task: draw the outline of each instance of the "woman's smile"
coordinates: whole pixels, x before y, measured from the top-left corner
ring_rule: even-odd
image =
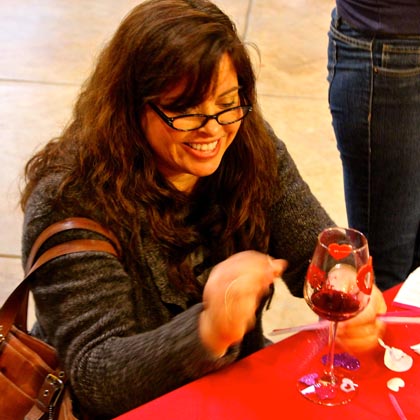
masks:
[[[219,141],[217,140],[214,141],[209,143],[186,143],[189,147],[196,151],[205,152],[214,152],[216,149],[218,145]]]

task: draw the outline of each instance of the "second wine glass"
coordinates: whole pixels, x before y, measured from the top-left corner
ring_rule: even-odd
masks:
[[[310,384],[301,380],[297,384],[302,395],[314,402],[324,405],[337,405],[344,404],[350,401],[356,393],[358,385],[351,379],[340,375],[334,368],[334,362],[335,340],[338,322],[354,317],[368,305],[373,284],[372,260],[370,256],[366,237],[359,231],[348,228],[333,227],[326,229],[319,234],[317,244],[305,278],[304,291],[305,300],[313,311],[321,317],[330,321],[329,334],[329,348],[324,370],[320,373],[312,373],[308,375],[314,382]]]

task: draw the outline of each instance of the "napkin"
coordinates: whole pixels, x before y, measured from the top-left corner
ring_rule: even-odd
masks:
[[[395,298],[393,303],[398,306],[420,309],[420,266],[409,275],[399,290]]]

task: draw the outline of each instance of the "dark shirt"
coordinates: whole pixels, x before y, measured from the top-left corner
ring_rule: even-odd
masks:
[[[356,29],[366,32],[377,34],[408,35],[420,35],[420,0],[336,0],[337,11],[339,16]]]

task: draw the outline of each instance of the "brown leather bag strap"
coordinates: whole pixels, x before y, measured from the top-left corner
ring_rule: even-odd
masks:
[[[71,217],[55,223],[49,226],[38,236],[33,245],[29,254],[25,269],[25,273],[28,273],[34,263],[34,259],[42,245],[50,238],[56,234],[67,230],[78,229],[82,229],[95,232],[109,239],[120,254],[121,254],[121,248],[118,240],[113,233],[93,220],[81,217]]]
[[[113,255],[119,258],[119,253],[115,249],[113,245],[107,241],[103,240],[89,239],[79,239],[62,243],[47,250],[38,258],[27,273],[25,277],[28,277],[39,268],[46,263],[58,257],[72,253],[91,251],[102,251]]]
[[[81,239],[65,242],[48,249],[41,255],[36,260],[26,273],[24,278],[11,294],[0,309],[0,323],[1,329],[0,333],[5,337],[9,332],[14,323],[21,329],[26,331],[27,327],[27,316],[29,289],[29,280],[32,274],[43,265],[56,258],[69,254],[79,252],[93,251],[106,252],[119,258],[121,248],[118,241],[115,236],[105,229],[98,229],[99,225],[95,222],[88,224],[84,223],[87,219],[80,223],[80,220],[76,220],[77,223],[69,223],[69,219],[66,219],[62,225],[61,222],[54,224],[52,229],[47,228],[48,232],[41,233],[42,241],[35,241],[34,245],[39,249],[44,241],[60,231],[77,228],[90,230],[101,234],[112,240],[112,244],[106,240],[94,239]],[[64,229],[59,229],[60,224]],[[114,246],[114,241],[117,246]]]

